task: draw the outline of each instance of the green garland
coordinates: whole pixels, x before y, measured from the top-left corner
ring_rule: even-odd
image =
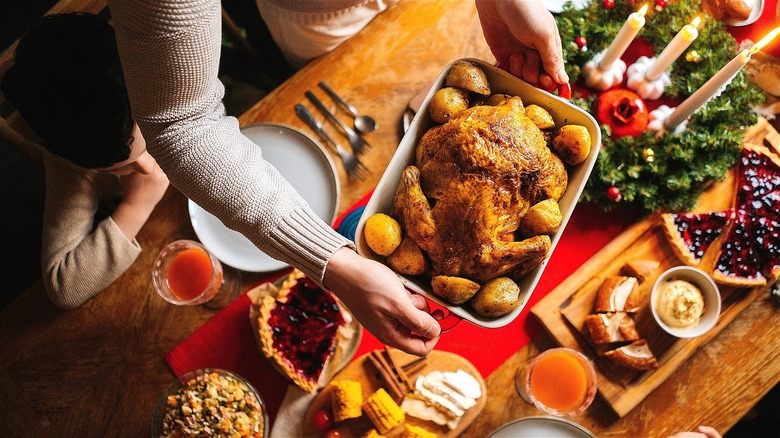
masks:
[[[610,127],[602,125],[602,146],[596,165],[583,193],[584,200],[607,210],[627,205],[650,211],[687,210],[692,208],[709,182],[723,179],[728,171],[737,161],[743,138],[743,129],[758,122],[754,108],[765,100],[765,95],[747,80],[741,71],[719,97],[712,99],[692,116],[685,131],[677,135],[666,133],[655,139],[655,132],[647,131],[636,137],[610,138]],[[627,18],[642,3],[617,0],[611,9],[604,7],[603,0],[592,0],[586,8],[577,9],[567,4],[557,18],[567,71],[575,84],[580,79],[581,69],[594,55],[606,49]],[[683,54],[668,70],[673,82],[665,91],[665,96],[682,100],[700,87],[737,54],[737,43],[720,22],[703,15],[704,21],[699,28],[699,36],[686,52],[695,51],[700,55],[694,59]],[[699,0],[671,2],[660,10],[651,5],[646,17],[647,21],[638,36],[650,43],[657,55],[680,29],[696,15],[701,15]],[[577,96],[572,102],[595,114],[596,96],[583,97]],[[608,199],[607,192],[613,185],[620,190],[621,198],[618,202]],[[580,36],[586,38],[588,51],[581,51],[574,40]],[[647,147],[654,151],[654,159],[649,163],[642,154]]]

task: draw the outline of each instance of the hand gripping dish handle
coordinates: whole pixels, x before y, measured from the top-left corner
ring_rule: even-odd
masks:
[[[442,333],[450,330],[454,328],[463,318],[443,308],[437,308],[429,312],[439,323]],[[412,290],[407,287],[407,291],[414,294],[418,293]],[[423,296],[430,304],[432,302],[427,298]]]
[[[439,323],[442,332],[446,332],[454,328],[457,324],[463,320],[463,318],[451,312],[446,311],[443,309],[436,309],[431,312],[431,314]]]
[[[543,89],[548,92],[553,93],[557,91],[557,95],[561,98],[566,100],[570,100],[572,95],[571,86],[569,82],[562,84],[556,84],[555,88],[548,89],[544,88]],[[497,64],[497,68],[498,67],[505,71],[509,72],[509,66],[507,62],[502,62]]]

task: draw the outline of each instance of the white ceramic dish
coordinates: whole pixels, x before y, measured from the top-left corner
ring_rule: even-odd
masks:
[[[721,309],[721,300],[719,288],[709,275],[699,269],[687,266],[678,266],[669,269],[662,273],[653,285],[650,298],[651,312],[658,325],[665,331],[671,335],[680,338],[692,338],[703,335],[715,326],[719,317]],[[694,327],[684,329],[671,327],[664,323],[658,314],[656,309],[660,285],[672,280],[684,280],[699,288],[704,298],[704,312],[698,324]]]
[[[541,437],[548,438],[595,438],[595,435],[580,425],[572,421],[556,417],[548,416],[534,416],[520,419],[510,422],[491,433],[488,438],[537,438]]]
[[[316,214],[327,223],[332,223],[337,211],[340,193],[337,173],[333,162],[328,154],[312,139],[306,134],[291,126],[269,123],[260,123],[241,128],[242,133],[262,149],[264,158],[276,168],[309,204]],[[201,243],[222,262],[240,270],[251,272],[267,272],[285,268],[286,264],[267,255],[258,249],[243,235],[226,227],[219,219],[190,200],[188,204],[189,213],[193,227]]]
[[[596,160],[601,138],[601,133],[597,123],[589,114],[565,100],[539,89],[484,61],[473,59],[467,59],[477,64],[485,71],[493,93],[502,93],[520,96],[526,104],[536,104],[548,110],[558,126],[566,124],[580,124],[588,129],[593,143],[592,152],[585,162],[569,168],[569,183],[567,189],[559,202],[563,220],[558,232],[552,237],[551,248],[547,258],[536,268],[525,276],[518,284],[522,292],[520,305],[509,314],[496,318],[485,318],[475,313],[467,306],[451,305],[441,300],[432,293],[428,279],[399,275],[407,288],[425,296],[446,308],[453,314],[483,327],[495,328],[507,325],[519,315],[538,282],[553,251],[571,215],[594,165]],[[435,91],[441,88],[450,66],[447,66],[436,80],[401,141],[393,157],[366,206],[357,227],[355,242],[359,253],[384,263],[382,258],[374,255],[365,242],[362,232],[366,218],[377,212],[391,213],[393,200],[400,176],[405,168],[414,162],[416,145],[421,137],[432,125],[428,113],[429,102]]]

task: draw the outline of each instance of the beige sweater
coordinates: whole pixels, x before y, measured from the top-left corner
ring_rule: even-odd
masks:
[[[109,0],[134,116],[147,140],[149,149],[171,181],[180,191],[219,218],[229,227],[242,233],[267,254],[297,267],[321,285],[328,260],[337,249],[352,244],[319,218],[286,180],[262,157],[261,150],[240,133],[237,119],[225,116],[221,100],[225,91],[217,76],[220,52],[221,32],[220,1],[214,0]]]
[[[41,261],[43,274],[42,279],[47,293],[54,304],[59,307],[69,309],[78,307],[107,287],[132,265],[142,250],[136,239],[129,240],[110,217],[94,224],[94,218],[101,201],[117,201],[123,192],[118,176],[81,168],[53,154],[44,153],[46,188]]]

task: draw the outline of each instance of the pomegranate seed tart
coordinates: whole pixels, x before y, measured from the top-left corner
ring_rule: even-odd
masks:
[[[282,284],[276,297],[269,295],[263,296],[260,304],[258,320],[258,332],[261,349],[271,363],[303,390],[312,393],[323,385],[323,372],[334,355],[340,328],[352,321],[352,317],[343,307],[332,293],[323,290],[300,271],[294,269]]]
[[[675,252],[682,262],[690,266],[697,266],[709,272],[715,281],[721,284],[739,287],[762,286],[780,277],[780,182],[780,158],[766,147],[755,145],[745,145],[737,168],[736,191],[733,207],[725,211],[701,213],[668,213],[661,215],[665,234]],[[711,267],[698,266],[711,255],[714,260]]]

